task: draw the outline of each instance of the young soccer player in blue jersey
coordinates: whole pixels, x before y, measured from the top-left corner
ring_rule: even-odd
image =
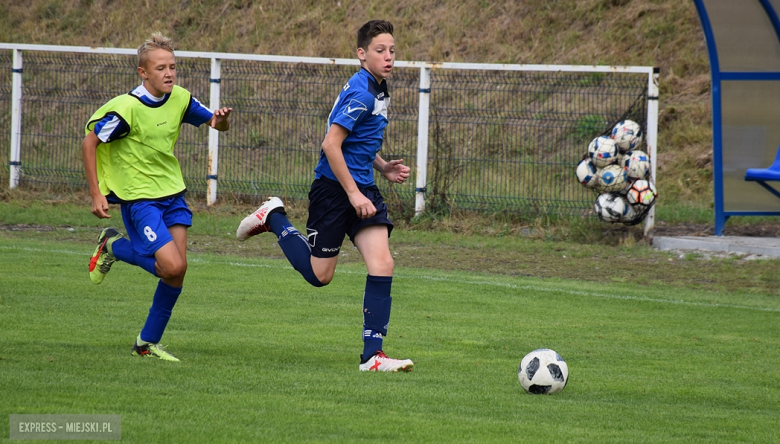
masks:
[[[212,112],[191,96],[188,91],[176,85],[176,65],[171,40],[158,32],[138,48],[138,73],[143,82],[129,93],[115,97],[96,111],[87,123],[82,148],[86,176],[92,200],[92,213],[99,218],[110,218],[108,203],[121,204],[121,212],[128,238],[114,228],[105,228],[100,233],[97,246],[89,264],[89,273],[93,284],[100,284],[116,260],[139,266],[159,279],[146,322],[132,348],[132,354],[172,361],[179,361],[159,344],[181,290],[187,267],[186,251],[187,230],[192,224],[192,214],[184,198],[186,190],[179,163],[173,152],[182,122],[197,126],[206,123],[220,131],[228,131],[231,108],[222,108]]]
[[[374,182],[373,168],[391,182],[401,184],[409,178],[410,169],[399,160],[386,161],[377,154],[382,145],[389,101],[386,78],[390,75],[395,60],[395,47],[392,23],[374,19],[362,26],[357,33],[357,54],[362,68],[344,86],[328,118],[328,128],[309,195],[308,239],[300,234],[286,217],[282,201],[276,197],[269,198],[261,207],[242,221],[237,231],[237,238],[242,241],[259,233],[270,231],[278,236],[278,242],[291,264],[310,284],[319,287],[331,283],[345,235],[349,237],[364,258],[368,272],[363,299],[363,350],[359,367],[360,371],[412,371],[412,360],[388,358],[382,350],[391,312],[391,288],[394,264],[389,248],[388,239],[393,227],[383,198]]]

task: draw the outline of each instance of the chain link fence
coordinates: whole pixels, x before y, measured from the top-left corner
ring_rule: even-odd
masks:
[[[530,216],[582,213],[590,209],[595,195],[578,184],[574,172],[590,141],[622,119],[629,118],[645,126],[647,119],[648,80],[647,73],[535,71],[508,71],[497,69],[431,69],[430,111],[427,117],[428,141],[426,209],[436,211],[470,210],[490,213],[505,212]],[[342,86],[358,67],[349,65],[225,59],[221,61],[220,105],[233,108],[230,131],[219,134],[218,191],[220,198],[261,199],[273,194],[288,200],[306,200],[326,129],[327,117]],[[77,53],[42,51],[24,51],[22,94],[21,163],[20,186],[86,187],[80,149],[84,126],[93,112],[112,97],[129,91],[139,84],[135,55]],[[420,66],[396,66],[389,81],[391,104],[382,157],[388,160],[402,158],[412,169],[412,179],[404,185],[391,185],[378,176],[376,181],[396,210],[414,209],[419,124],[420,120]],[[199,196],[207,193],[208,155],[208,129],[184,125],[175,149],[189,190]],[[1,186],[9,187],[9,156],[11,140],[11,85],[12,51],[0,49],[0,129]],[[208,107],[209,101],[210,59],[183,57],[177,53],[177,82]]]
[[[647,105],[646,78],[629,74],[609,73],[469,71],[435,70],[432,74],[432,90],[430,142],[432,147],[430,159],[429,205],[434,208],[453,208],[491,212],[499,211],[520,212],[534,215],[582,212],[591,208],[593,193],[583,189],[576,180],[574,171],[592,139],[611,130],[615,123],[624,118],[645,122]]]
[[[9,162],[11,131],[12,97],[12,57],[10,51],[0,51],[0,161],[3,165],[0,169],[0,187],[8,188],[9,184]]]

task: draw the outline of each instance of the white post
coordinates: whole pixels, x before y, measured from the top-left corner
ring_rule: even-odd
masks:
[[[207,205],[210,206],[216,203],[217,194],[219,136],[219,131],[213,128],[209,128],[209,142],[207,182],[208,186],[207,197]],[[211,58],[210,88],[210,108],[212,111],[220,108],[221,59]]]
[[[651,177],[654,184],[656,183],[657,157],[658,114],[659,108],[659,89],[658,85],[660,69],[656,67],[648,77],[647,125],[647,130],[646,139],[648,150],[648,154],[651,160]],[[655,207],[652,207],[648,213],[644,222],[644,235],[652,244],[652,234],[654,227]]]
[[[20,148],[21,142],[22,100],[22,69],[23,65],[22,58],[22,52],[18,49],[13,49],[12,88],[12,105],[11,128],[11,141],[9,162],[10,174],[9,188],[14,189],[19,185],[21,168]]]
[[[420,73],[419,108],[418,115],[418,134],[417,163],[415,216],[420,215],[425,209],[425,199],[427,178],[428,145],[429,123],[430,93],[431,80],[430,76],[431,72],[431,68],[426,66],[422,66]]]

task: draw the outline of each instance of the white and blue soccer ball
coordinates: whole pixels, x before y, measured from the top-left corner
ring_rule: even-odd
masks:
[[[621,154],[636,149],[641,145],[643,137],[643,133],[639,124],[631,120],[623,120],[616,124],[612,131],[611,137],[615,142]]]
[[[636,180],[645,179],[649,176],[651,165],[650,157],[644,151],[638,150],[634,150],[624,154],[624,163],[627,181],[632,182]]]
[[[598,196],[594,204],[594,210],[600,220],[604,222],[613,223],[621,222],[621,219],[627,218],[629,211],[630,205],[626,199],[618,193],[614,192],[608,192]]]
[[[581,184],[587,188],[596,188],[599,182],[598,177],[598,170],[590,159],[583,159],[578,165],[576,169],[576,173],[577,179]]]
[[[588,156],[597,168],[603,168],[609,165],[614,164],[619,160],[618,155],[619,153],[618,148],[614,140],[607,136],[598,136],[591,141],[588,147]]]
[[[597,189],[602,192],[609,192],[622,191],[626,185],[626,170],[617,164],[612,164],[600,169],[597,174],[598,180]]]
[[[520,384],[527,393],[534,394],[553,394],[559,392],[565,388],[568,380],[568,366],[562,357],[556,352],[550,349],[538,349],[529,353],[522,358],[518,371],[518,376]]]

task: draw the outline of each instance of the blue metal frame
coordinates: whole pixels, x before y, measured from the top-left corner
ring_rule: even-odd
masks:
[[[756,181],[756,183],[757,183],[763,187],[768,191],[777,197],[780,198],[780,192],[779,192],[764,181]]]
[[[720,80],[749,80],[753,81],[758,80],[764,80],[775,81],[780,80],[780,72],[720,72]]]
[[[734,211],[728,212],[724,210],[723,175],[722,114],[721,81],[726,80],[747,80],[756,81],[767,80],[780,81],[780,72],[722,72],[720,68],[716,45],[710,21],[703,0],[693,0],[704,31],[710,64],[712,83],[713,158],[715,223],[714,230],[715,235],[723,235],[725,224],[730,216],[780,215],[780,212],[764,212]],[[780,41],[780,21],[776,12],[768,0],[758,0],[765,11],[772,24],[779,41]]]
[[[713,33],[707,12],[702,0],[693,0],[700,18],[705,36],[711,71],[711,82],[713,137],[713,160],[714,194],[715,225],[714,230],[715,235],[722,235],[723,229],[728,216],[724,216],[723,202],[722,159],[722,130],[721,97],[720,89],[721,83],[719,61]]]
[[[780,21],[776,12],[771,4],[768,0],[758,0],[766,12],[772,24],[776,34],[780,41]]]

